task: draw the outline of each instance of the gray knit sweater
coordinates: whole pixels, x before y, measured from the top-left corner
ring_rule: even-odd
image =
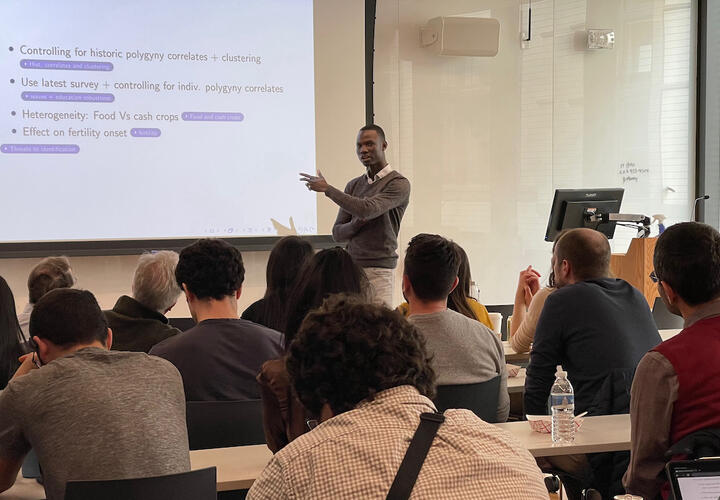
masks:
[[[403,215],[409,203],[410,187],[409,181],[395,170],[386,176],[369,185],[367,175],[362,175],[350,181],[343,192],[331,186],[324,194],[341,207],[333,228],[333,239],[338,242],[347,242],[347,250],[356,262],[363,267],[395,268],[397,261],[397,237]]]

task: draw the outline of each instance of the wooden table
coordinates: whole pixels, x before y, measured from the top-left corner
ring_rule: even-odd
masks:
[[[626,450],[630,449],[630,415],[614,415],[610,416],[586,417],[581,428],[576,432],[575,443],[568,445],[553,445],[550,435],[533,432],[527,421],[499,424],[495,424],[511,434],[518,440],[536,457]],[[249,488],[272,457],[270,450],[264,445],[190,451],[192,469],[198,469],[213,466],[217,467],[217,491],[225,491]],[[43,487],[33,480],[25,479],[20,476],[14,487],[0,495],[1,500],[37,500],[45,498]]]
[[[496,425],[512,434],[518,440],[536,457],[543,457],[576,454],[630,450],[630,414],[606,416],[585,417],[583,424],[576,433],[574,443],[566,445],[556,445],[552,443],[551,435],[532,431],[528,422],[524,421],[505,423]]]
[[[259,475],[272,457],[272,453],[265,444],[258,445],[190,451],[191,466],[193,470],[214,466],[217,467],[217,491],[226,491],[250,488],[255,480]]]
[[[19,473],[14,486],[5,492],[0,494],[0,499],[5,500],[41,500],[46,498],[45,494],[44,487],[38,483],[35,479],[27,479],[23,478],[21,473]]]

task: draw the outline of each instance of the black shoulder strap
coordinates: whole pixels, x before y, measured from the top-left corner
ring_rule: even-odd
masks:
[[[409,498],[427,454],[441,424],[446,420],[442,413],[422,413],[420,423],[407,450],[399,469],[396,475],[386,498],[388,500],[405,500]]]

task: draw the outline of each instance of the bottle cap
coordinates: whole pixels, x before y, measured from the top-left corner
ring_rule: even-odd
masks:
[[[557,365],[556,368],[556,374],[555,372],[556,377],[566,377],[567,373],[568,372],[564,371],[561,365]]]

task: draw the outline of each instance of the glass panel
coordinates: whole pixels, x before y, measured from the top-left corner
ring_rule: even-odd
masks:
[[[390,162],[412,182],[411,204],[402,226],[400,254],[411,237],[420,232],[440,233],[455,240],[467,250],[483,302],[493,304],[513,302],[517,271],[531,264],[545,274],[549,267],[551,244],[543,241],[554,188],[625,187],[622,212],[666,216],[666,224],[688,219],[694,191],[694,71],[695,49],[694,2],[660,0],[532,0],[532,38],[526,42],[529,2],[517,0],[379,0],[376,48],[376,121],[388,131]],[[420,46],[420,27],[436,16],[492,17],[500,22],[499,51],[495,57],[444,56]],[[587,49],[588,29],[611,29],[616,37],[612,49]],[[636,231],[619,227],[613,242],[614,251],[624,252]]]

